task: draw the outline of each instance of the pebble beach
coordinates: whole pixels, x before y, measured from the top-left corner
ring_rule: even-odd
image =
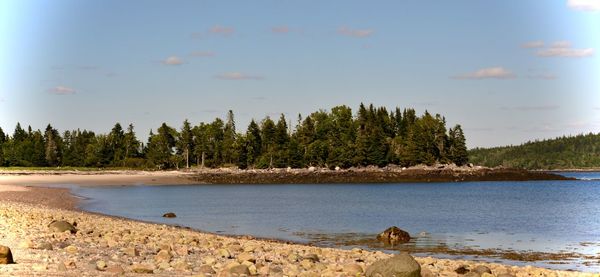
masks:
[[[56,203],[52,206],[35,203],[35,196],[49,198],[66,193],[64,189],[25,188],[21,186],[0,185],[0,245],[10,247],[15,264],[0,265],[0,276],[123,276],[151,275],[156,276],[368,276],[369,268],[376,262],[390,258],[394,255],[376,251],[367,251],[359,249],[343,250],[256,239],[249,237],[230,237],[201,232],[180,227],[142,222],[74,210],[73,203],[62,205]],[[415,257],[421,268],[421,276],[481,276],[485,277],[534,276],[600,276],[596,273],[551,270],[527,266],[521,267],[471,261],[438,259],[429,257]],[[64,221],[73,225],[77,232],[58,230],[51,225],[53,221]]]

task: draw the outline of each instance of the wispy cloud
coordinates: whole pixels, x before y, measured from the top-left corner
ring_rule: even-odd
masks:
[[[596,0],[568,0],[567,2],[567,6],[572,9],[582,11],[600,11],[600,1]]]
[[[547,48],[539,50],[535,52],[536,55],[542,57],[563,57],[574,58],[589,57],[594,55],[595,50],[592,48],[572,48],[571,42],[567,41],[558,41],[555,42]]]
[[[524,43],[520,46],[523,48],[540,48],[544,47],[544,42],[542,41],[532,41]]]
[[[162,64],[167,65],[180,65],[184,63],[179,57],[175,56],[171,56],[161,61]]]
[[[559,77],[553,74],[547,73],[542,73],[540,74],[533,74],[527,75],[527,78],[532,79],[549,80],[555,80]]]
[[[560,108],[560,106],[556,105],[539,105],[535,106],[525,106],[507,107],[503,107],[499,108],[502,110],[513,111],[552,111],[556,110]]]
[[[277,34],[286,34],[292,31],[291,30],[288,26],[277,26],[272,28],[271,27],[271,32]]]
[[[209,33],[216,34],[218,34],[228,36],[234,33],[235,31],[235,29],[231,27],[228,27],[219,25],[215,25],[209,29]]]
[[[494,128],[486,127],[472,127],[470,128],[465,128],[465,131],[476,132],[486,132],[495,131],[495,129]]]
[[[560,131],[560,129],[556,127],[549,124],[548,124],[537,127],[535,127],[523,130],[526,132],[555,132]]]
[[[507,79],[516,78],[516,75],[508,70],[502,67],[492,67],[480,69],[476,71],[454,76],[451,78],[460,79],[473,79],[477,80],[482,79]]]
[[[47,91],[53,94],[60,95],[72,95],[76,93],[77,92],[75,89],[68,87],[60,85],[53,88],[51,88]]]
[[[190,54],[190,55],[194,57],[212,57],[216,55],[216,53],[211,51],[195,51]]]
[[[341,35],[359,38],[363,38],[368,37],[374,34],[374,30],[370,29],[351,29],[347,27],[342,27],[337,30],[337,33]]]
[[[223,80],[261,80],[265,78],[263,76],[255,75],[251,75],[239,72],[225,72],[227,73],[222,73],[215,76],[215,78]]]

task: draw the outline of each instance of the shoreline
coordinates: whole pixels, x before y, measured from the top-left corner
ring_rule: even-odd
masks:
[[[0,221],[12,205],[14,212],[26,217],[36,217],[29,214],[32,209],[48,217],[73,218],[74,213],[79,218],[83,217],[100,222],[120,222],[129,226],[145,226],[151,229],[168,229],[177,234],[188,233],[197,236],[208,236],[219,241],[232,240],[243,245],[249,242],[264,245],[277,245],[292,251],[309,248],[312,252],[325,250],[334,252],[338,255],[358,254],[370,256],[373,261],[391,256],[380,251],[356,250],[345,250],[337,248],[317,247],[306,244],[273,239],[217,234],[189,228],[142,221],[84,211],[77,208],[79,198],[72,194],[68,188],[47,186],[65,181],[65,176],[74,184],[86,186],[95,185],[136,185],[145,180],[153,180],[156,184],[180,175],[180,173],[141,173],[129,174],[121,173],[99,174],[23,174],[6,179],[4,174],[0,174]],[[451,260],[428,257],[415,257],[428,274],[423,276],[456,276],[453,270],[461,265],[473,266],[482,264],[492,268],[495,274],[506,272],[518,276],[532,276],[536,274],[553,275],[560,272],[561,276],[594,276],[593,274],[571,271],[562,271],[526,266],[515,266],[477,261],[475,256],[472,260]],[[25,264],[29,270],[42,269],[43,273],[71,274],[72,269],[76,275],[100,274],[104,272],[89,266],[83,268],[66,266],[66,272],[62,272],[64,268],[59,260],[65,257],[64,248],[57,250],[58,263],[52,264],[31,259],[25,263],[19,262],[19,257],[14,257],[19,264],[9,274],[28,275],[32,273],[20,266]],[[0,244],[8,245],[18,253],[25,253],[26,257],[39,255],[39,251],[52,258],[53,254],[46,250],[36,250],[35,246],[22,248],[23,240],[19,235],[14,236],[12,241],[7,239],[11,234],[0,235]],[[174,273],[185,275],[189,272],[194,273],[193,262],[188,261],[189,268],[177,271],[176,267],[185,268],[185,266],[172,262],[168,265],[153,264],[153,272],[157,275],[165,274],[170,275]],[[343,265],[336,261],[331,264],[331,268],[319,268],[318,273],[324,272],[329,269],[330,276],[344,275]],[[129,275],[137,263],[129,261],[124,264],[109,260],[105,262],[115,264]],[[227,270],[225,262],[233,262],[232,259],[224,259],[223,263],[210,265],[216,272]],[[290,266],[291,273],[306,271],[295,261],[284,264]],[[149,251],[144,260],[148,264],[154,263],[158,250]],[[103,242],[93,241],[86,246],[93,248],[102,247]],[[108,257],[110,253],[119,253],[120,249],[109,249],[109,251],[103,251],[101,256]],[[182,185],[190,181],[186,178],[176,178]],[[368,266],[368,262],[363,262],[358,264],[363,271]],[[44,222],[39,228],[44,229],[48,222]],[[0,275],[7,272],[3,271],[5,267],[0,267]],[[24,240],[36,241],[36,236]],[[61,263],[72,265],[69,260]],[[369,260],[359,258],[355,260]],[[272,275],[270,271],[265,275]]]
[[[371,263],[392,256],[380,251],[370,251],[357,249],[347,250],[242,236],[230,236],[209,233],[184,227],[153,223],[81,211],[74,206],[63,208],[17,201],[27,199],[34,200],[38,197],[51,197],[70,191],[65,188],[24,187],[0,183],[0,226],[7,226],[0,233],[0,244],[11,247],[17,264],[0,267],[0,274],[19,275],[40,274],[70,276],[105,274],[107,271],[135,275],[139,267],[145,267],[158,276],[184,275],[202,273],[209,276],[226,273],[235,265],[245,265],[258,275],[287,275],[294,276],[312,272],[327,276],[357,275],[352,270],[364,271]],[[452,260],[427,257],[415,257],[424,270],[424,276],[459,276],[453,271],[461,265],[471,269],[481,264],[491,269],[495,276],[506,273],[516,276],[543,276],[560,274],[560,276],[594,276],[593,274],[574,271],[560,271],[527,266],[523,267],[469,260]],[[77,222],[78,234],[49,234],[45,225],[52,219],[63,219]],[[302,262],[301,256],[315,253],[321,260],[310,264]],[[168,248],[170,253],[169,262],[159,262],[162,248]],[[254,263],[240,262],[240,257],[249,254],[255,256]],[[22,232],[23,227],[31,228],[32,220],[39,221],[34,232]],[[50,241],[55,250],[40,250],[40,245]],[[4,196],[9,193],[28,195],[18,199],[8,199]],[[100,260],[108,266],[99,271],[96,266]],[[116,235],[125,236],[123,241],[112,239]],[[70,253],[70,245],[77,248],[76,253]],[[201,272],[210,269],[214,274]],[[224,250],[230,253],[223,256]],[[140,254],[136,256],[136,249]]]
[[[255,169],[241,170],[228,168],[210,169],[191,169],[175,171],[103,170],[78,171],[74,170],[22,170],[0,169],[0,183],[6,183],[26,185],[75,184],[86,186],[91,185],[135,185],[142,184],[146,185],[217,184],[295,184],[348,183],[400,183],[445,182],[502,181],[566,180],[575,180],[570,178],[548,172],[506,168],[466,167],[458,167],[450,165],[428,166],[417,166],[409,168],[390,166],[382,168],[370,167],[333,170],[321,168],[295,169]]]

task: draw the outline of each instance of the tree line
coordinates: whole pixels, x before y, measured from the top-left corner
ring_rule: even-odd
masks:
[[[92,131],[80,130],[65,131],[62,135],[49,124],[44,131],[23,128],[17,123],[12,136],[5,134],[0,127],[0,166],[45,167],[69,166],[74,167],[118,167],[160,169],[189,167],[193,166],[206,167],[236,166],[240,168],[299,168],[308,166],[349,168],[355,166],[384,166],[391,164],[410,166],[419,164],[452,163],[463,165],[469,161],[464,134],[460,125],[447,129],[445,118],[438,114],[434,115],[427,112],[418,117],[414,109],[396,109],[390,112],[384,107],[366,106],[362,103],[355,115],[348,106],[337,106],[328,111],[319,110],[305,117],[299,115],[294,129],[283,114],[276,120],[266,117],[259,122],[252,120],[244,132],[237,132],[233,111],[229,111],[225,119],[217,118],[213,122],[193,125],[186,119],[178,130],[164,123],[155,131],[151,130],[147,142],[142,144],[138,139],[131,124],[125,129],[117,122],[108,134],[96,134]]]
[[[586,168],[600,168],[600,134],[587,133],[574,136],[565,136],[553,139],[537,141],[530,141],[521,145],[490,148],[476,148],[469,151],[470,159],[475,163],[491,167],[500,166],[530,169],[563,169]]]

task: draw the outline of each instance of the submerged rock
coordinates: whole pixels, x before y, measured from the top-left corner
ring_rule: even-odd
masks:
[[[410,241],[410,234],[407,232],[395,226],[393,226],[388,228],[377,236],[377,239],[386,243],[394,244],[399,243],[405,243]]]
[[[14,262],[11,250],[9,247],[0,245],[0,264],[10,264],[14,263]]]
[[[398,277],[419,277],[422,275],[420,273],[421,269],[419,264],[413,257],[406,253],[403,252],[399,254],[387,259],[378,261],[369,266],[366,270],[365,275],[368,277],[389,277],[393,276]]]

